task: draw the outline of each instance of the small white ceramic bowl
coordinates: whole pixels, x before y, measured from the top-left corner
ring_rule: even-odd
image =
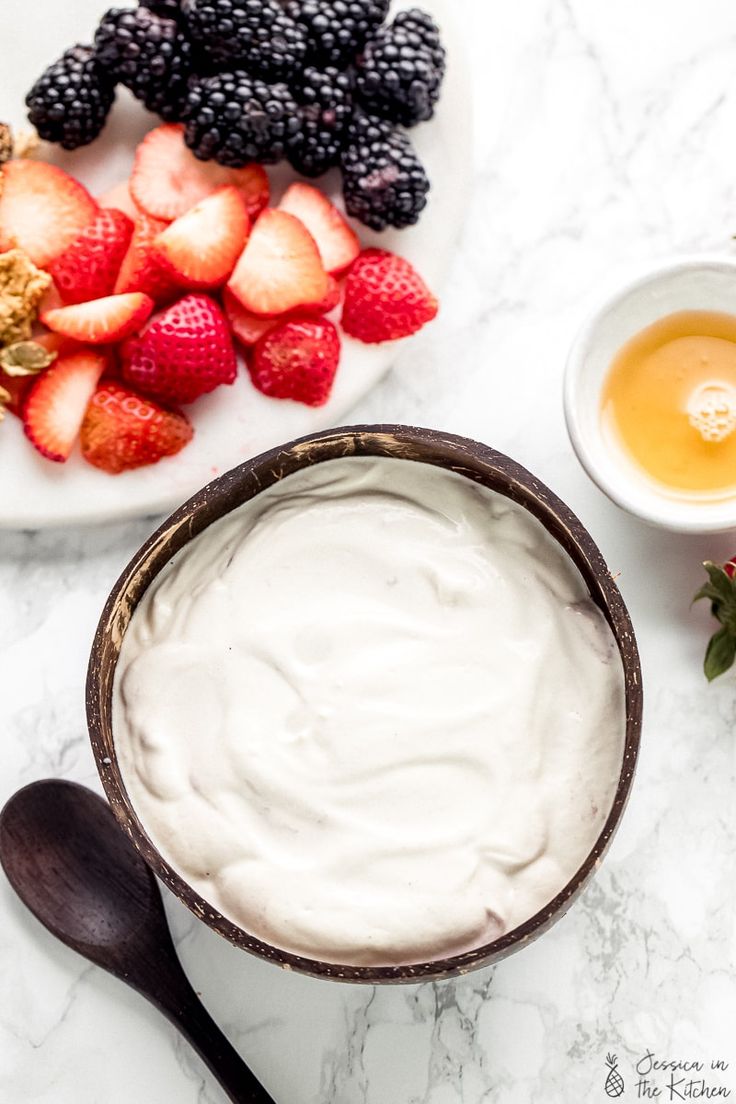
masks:
[[[565,377],[564,399],[567,427],[575,452],[590,477],[611,500],[631,513],[656,526],[681,532],[719,532],[736,528],[736,495],[697,501],[669,493],[648,480],[604,429],[601,414],[601,392],[612,361],[623,345],[645,327],[670,314],[686,310],[707,310],[736,314],[736,259],[710,255],[697,255],[656,266],[607,297],[584,325],[570,350]]]

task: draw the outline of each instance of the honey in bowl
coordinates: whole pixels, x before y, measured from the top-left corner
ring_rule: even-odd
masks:
[[[633,462],[664,491],[689,497],[714,498],[736,493],[736,315],[705,311],[683,311],[666,316],[635,335],[620,350],[612,364],[603,388],[602,413],[605,431],[616,439]]]

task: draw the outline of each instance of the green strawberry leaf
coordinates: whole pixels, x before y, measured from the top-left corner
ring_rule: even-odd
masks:
[[[724,627],[712,637],[708,645],[704,665],[704,670],[709,683],[730,669],[736,659],[736,636]]]
[[[722,599],[720,592],[710,583],[705,583],[698,591],[693,598],[692,602],[694,603],[702,599],[707,598],[712,602],[719,603]]]
[[[725,601],[732,601],[736,600],[736,591],[733,580],[727,575],[723,567],[707,560],[704,564],[704,566],[709,576],[711,584],[718,594],[721,599]]]

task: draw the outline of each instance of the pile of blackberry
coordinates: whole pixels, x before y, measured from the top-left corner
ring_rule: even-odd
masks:
[[[416,224],[427,201],[429,179],[404,129],[432,118],[444,78],[446,58],[437,26],[428,14],[417,8],[402,12],[386,24],[390,0],[141,0],[137,8],[111,8],[102,18],[92,46],[75,46],[47,69],[27,95],[28,115],[41,137],[72,149],[91,142],[104,127],[117,83],[126,86],[145,106],[165,120],[185,124],[185,141],[196,157],[236,168],[255,161],[269,165],[286,159],[301,174],[314,178],[334,167],[341,168],[347,212],[375,230]]]

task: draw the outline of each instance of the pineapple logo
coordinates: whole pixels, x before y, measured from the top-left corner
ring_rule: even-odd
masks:
[[[609,1053],[606,1057],[606,1064],[608,1068],[608,1073],[605,1084],[605,1091],[608,1097],[614,1099],[621,1097],[623,1095],[625,1086],[624,1081],[617,1067],[617,1056]]]

